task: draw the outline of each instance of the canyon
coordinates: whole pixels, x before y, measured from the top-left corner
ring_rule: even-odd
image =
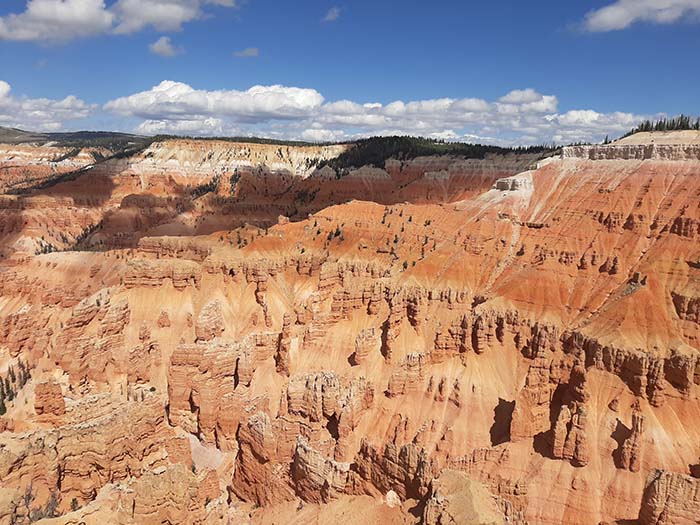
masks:
[[[637,133],[609,144],[538,150],[491,151],[473,157],[445,154],[388,157],[382,164],[339,165],[355,143],[328,145],[178,138],[78,146],[33,138],[0,146],[0,524],[321,523],[344,518],[354,523],[439,524],[618,524],[663,525],[697,523],[700,505],[700,138],[693,131]]]

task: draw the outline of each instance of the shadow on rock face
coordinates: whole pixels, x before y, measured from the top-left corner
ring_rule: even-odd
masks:
[[[615,430],[612,432],[611,436],[619,446],[613,451],[612,455],[616,468],[624,468],[622,461],[622,454],[624,442],[632,435],[632,430],[621,422],[619,418],[617,418]]]
[[[491,445],[494,446],[510,441],[510,430],[513,412],[515,407],[515,401],[507,401],[499,397],[499,401],[494,410],[494,422],[490,429],[490,433]]]

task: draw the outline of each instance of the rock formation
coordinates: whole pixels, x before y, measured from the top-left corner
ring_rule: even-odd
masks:
[[[201,341],[206,342],[220,336],[225,330],[220,302],[213,300],[206,304],[202,309],[197,319],[195,326],[195,333],[197,341]]]
[[[35,385],[35,398],[34,407],[37,415],[47,415],[60,416],[65,414],[65,404],[60,384],[54,382],[46,382]]]
[[[590,396],[586,383],[586,369],[578,362],[571,371],[566,393],[570,399],[568,403],[561,406],[553,429],[552,455],[556,458],[571,460],[572,465],[579,467],[585,466],[589,461],[589,438],[590,428],[586,406],[586,402]]]
[[[679,523],[697,523],[700,507],[700,484],[698,479],[686,475],[659,470],[655,470],[650,475],[645,489],[639,516],[639,525],[667,525]]]
[[[622,468],[630,470],[632,472],[637,472],[641,469],[642,454],[643,448],[642,443],[645,426],[645,419],[637,401],[632,416],[632,422],[631,435],[623,442],[620,460]]]
[[[379,339],[378,334],[375,328],[368,328],[370,329],[365,329],[360,332],[355,339],[354,350],[353,354],[349,357],[353,365],[358,365],[365,361],[378,346]]]
[[[352,146],[300,146],[186,139],[155,140],[143,150],[86,164],[89,149],[57,162],[58,146],[8,145],[0,148],[0,269],[0,523],[25,523],[51,514],[50,523],[212,523],[318,521],[337,512],[361,521],[525,523],[693,523],[698,513],[698,410],[700,406],[700,224],[697,144],[631,136],[612,145],[568,147],[552,158],[521,152],[470,159],[441,156],[389,159],[381,166],[334,167],[322,164]]]
[[[478,525],[496,525],[506,523],[502,514],[497,508],[492,495],[483,487],[469,479],[464,473],[448,470],[444,470],[439,477],[432,480],[428,499],[423,511],[422,522],[426,525],[441,525],[467,523]]]

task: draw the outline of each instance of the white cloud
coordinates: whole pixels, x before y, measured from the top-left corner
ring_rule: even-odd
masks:
[[[335,21],[339,19],[341,14],[341,9],[338,7],[333,7],[328,10],[328,11],[322,20],[322,22],[331,22]]]
[[[325,104],[323,111],[330,115],[342,116],[343,115],[354,115],[362,113],[367,110],[378,109],[382,107],[381,104],[365,105],[361,105],[348,100],[342,100]]]
[[[124,34],[139,31],[147,27],[152,27],[160,31],[180,31],[182,24],[205,17],[204,6],[208,4],[227,8],[236,7],[235,0],[118,0],[108,7],[104,0],[28,0],[25,11],[0,17],[0,40],[58,42],[110,33]]]
[[[624,29],[637,22],[647,22],[659,24],[670,24],[685,19],[698,18],[700,14],[700,0],[618,0],[609,5],[589,12],[585,17],[584,26],[588,31],[597,32],[604,32]]]
[[[164,81],[149,90],[109,102],[105,105],[105,109],[122,115],[133,116],[154,120],[183,119],[189,117],[198,117],[223,115],[237,120],[253,123],[277,119],[286,119],[305,116],[322,105],[323,97],[315,90],[276,85],[270,86],[254,86],[246,91],[210,91],[196,90],[187,84],[171,81]]]
[[[531,88],[520,90],[513,90],[506,95],[500,98],[497,108],[500,113],[513,115],[526,112],[544,113],[553,112],[557,111],[558,99],[554,96],[549,96],[543,95]]]
[[[18,14],[11,14],[0,18],[0,39],[7,40],[30,41],[40,40],[49,41],[58,41],[91,36],[107,32],[111,29],[114,22],[114,14],[107,9],[103,0],[28,0],[25,12]]]
[[[42,98],[33,99],[25,97],[15,98],[11,93],[11,87],[7,82],[0,80],[0,126],[8,126],[32,130],[53,131],[61,129],[66,122],[87,117],[94,108],[83,101],[73,96],[69,96],[61,100],[57,100]]]
[[[255,57],[259,56],[260,52],[259,48],[255,47],[249,47],[244,49],[234,52],[234,56],[244,58]]]
[[[9,96],[11,89],[10,85],[7,82],[0,80],[0,103]]]
[[[311,142],[330,142],[340,140],[342,140],[344,135],[341,131],[337,131],[325,129],[311,128],[303,131],[300,136],[303,140]]]
[[[231,129],[224,129],[224,122],[220,119],[210,117],[210,118],[175,120],[147,120],[138,125],[135,131],[141,134],[151,135],[164,134],[199,135],[222,135],[226,133],[231,133]]]
[[[492,102],[476,98],[441,98],[424,100],[362,103],[350,100],[324,102],[324,98],[317,90],[280,86],[255,86],[245,91],[225,90],[214,91],[198,90],[186,84],[172,81],[164,81],[151,89],[108,102],[103,109],[123,116],[143,119],[136,131],[144,133],[231,134],[273,136],[281,138],[300,138],[312,141],[346,140],[363,136],[398,134],[420,135],[448,140],[465,140],[509,144],[553,142],[598,141],[607,135],[615,136],[630,129],[646,116],[620,112],[601,113],[588,109],[574,109],[559,113],[557,96],[540,94],[534,89],[515,90]]]
[[[147,134],[169,133],[191,135],[258,135],[282,138],[299,138],[311,141],[338,141],[373,135],[410,134],[443,139],[502,144],[526,144],[552,142],[600,141],[604,137],[621,135],[647,116],[620,112],[602,113],[589,109],[574,109],[558,113],[556,97],[526,90],[512,92],[492,102],[475,98],[453,99],[448,98],[363,104],[348,100],[324,103],[323,96],[315,90],[281,86],[255,86],[245,91],[226,90],[214,91],[197,90],[186,84],[170,81],[164,81],[149,90],[108,102],[103,109],[122,116],[140,119],[134,131]],[[12,96],[9,84],[0,80],[0,125],[40,130],[58,130],[67,122],[89,116],[95,108],[72,96],[61,100],[18,98]]]
[[[151,53],[161,56],[166,57],[172,57],[183,52],[183,49],[180,47],[175,47],[169,37],[162,36],[155,42],[149,45],[149,49]]]
[[[114,31],[122,34],[135,32],[152,25],[157,31],[177,31],[181,29],[182,24],[196,19],[201,16],[201,6],[199,0],[118,0],[112,9],[117,15],[119,22]]]
[[[475,112],[484,111],[488,110],[489,106],[485,100],[474,98],[463,98],[455,101],[452,106],[455,110],[467,112]]]
[[[526,89],[518,90],[513,90],[503,97],[499,98],[499,101],[506,104],[517,104],[537,102],[543,97],[531,87]]]

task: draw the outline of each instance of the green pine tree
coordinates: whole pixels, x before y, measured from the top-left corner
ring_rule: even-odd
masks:
[[[11,401],[14,399],[14,393],[11,386],[9,377],[8,376],[5,380],[5,388],[7,399]]]

